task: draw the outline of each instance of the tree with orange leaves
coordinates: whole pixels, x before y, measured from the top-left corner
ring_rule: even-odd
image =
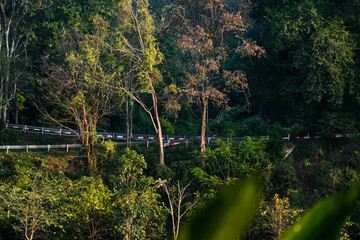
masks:
[[[243,93],[247,98],[248,94],[248,87],[246,75],[242,70],[228,71],[224,68],[224,64],[227,58],[232,54],[240,54],[241,57],[250,56],[261,56],[265,54],[263,48],[259,47],[256,42],[249,39],[244,36],[251,24],[249,13],[250,6],[248,1],[240,3],[237,7],[229,7],[225,0],[185,1],[179,0],[180,9],[178,16],[179,20],[182,24],[182,30],[179,34],[178,47],[182,49],[188,55],[190,64],[189,69],[185,73],[187,79],[184,90],[190,101],[195,102],[201,107],[201,152],[205,152],[206,114],[209,101],[217,107],[228,108],[228,103],[229,99],[228,94],[232,90]],[[234,49],[229,49],[226,43],[225,37],[228,33],[234,36],[238,39],[238,46]]]

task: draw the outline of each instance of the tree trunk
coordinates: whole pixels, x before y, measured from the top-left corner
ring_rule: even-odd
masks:
[[[90,149],[90,160],[92,164],[91,163],[90,170],[90,176],[95,176],[95,175],[97,171],[97,161],[96,146],[96,142],[97,134],[96,136],[97,130],[96,132],[96,127],[91,127],[90,130],[91,128],[90,140],[89,138],[90,144],[89,143]],[[92,126],[97,126],[97,121],[95,120],[92,121]],[[96,120],[96,117],[95,118]]]
[[[161,124],[159,116],[158,111],[157,97],[154,88],[152,91],[153,105],[153,107],[155,115],[155,119],[157,127],[157,131],[159,143],[159,164],[161,165],[165,165],[164,155],[164,151],[163,138]]]
[[[4,24],[5,29],[5,37],[6,57],[6,62],[5,66],[6,66],[5,72],[5,76],[4,89],[3,88],[4,94],[4,98],[5,102],[3,105],[3,117],[4,125],[7,121],[7,113],[9,101],[9,88],[10,68],[10,34],[10,24]]]
[[[127,132],[126,130],[127,137],[126,135],[127,143],[127,148],[131,148],[131,134],[130,127],[131,129],[130,117],[129,104],[130,98],[127,94],[126,101],[126,122]]]
[[[126,101],[126,115],[127,133],[127,147],[130,148],[131,148],[132,140],[132,124],[133,104],[133,100],[131,96],[129,95],[132,93],[132,78],[129,76],[127,79],[126,83],[127,87],[126,85],[127,90],[130,94],[127,94]]]
[[[159,119],[157,117],[158,125],[158,130],[159,146],[160,144],[159,149],[160,147],[159,152],[159,161],[160,165],[165,165],[164,156],[164,151],[163,138],[162,131]]]
[[[95,145],[92,140],[89,141],[91,142],[89,146],[88,145],[86,149],[87,151],[87,157],[89,168],[89,176],[95,176],[97,168],[96,164],[97,162],[96,158]]]
[[[19,104],[17,99],[16,97],[16,101],[15,105],[16,103],[15,110],[15,124],[19,124]]]
[[[15,115],[15,124],[19,124],[19,110],[17,107],[16,109],[15,112],[16,110]]]
[[[1,76],[1,80],[0,91],[1,89],[0,98],[0,120],[3,120],[2,110],[4,105],[4,80],[3,76]],[[2,72],[2,65],[0,69]],[[4,123],[5,125],[5,120]]]
[[[130,148],[131,146],[131,142],[133,137],[132,133],[133,125],[133,120],[132,116],[133,116],[134,103],[132,98],[130,98],[130,117],[129,115],[130,121],[129,120],[130,126],[129,130],[130,138]]]
[[[10,74],[9,70],[10,66],[7,59],[7,67],[5,80],[4,93],[5,91],[4,97],[5,95],[5,104],[3,104],[3,119],[5,125],[8,119],[8,115],[9,99],[9,82]]]
[[[205,149],[206,137],[205,139],[206,133],[206,116],[208,101],[209,100],[204,98],[202,102],[203,102],[202,110],[201,115],[202,124],[201,127],[201,142],[200,147],[201,153],[205,153]]]
[[[6,102],[3,106],[3,121],[5,125],[7,121],[7,105]]]
[[[87,165],[88,169],[89,176],[94,176],[96,172],[96,160],[95,145],[93,137],[90,135],[92,134],[89,129],[89,128],[82,124],[83,123],[78,122],[79,129],[80,139],[82,145],[84,150],[85,150],[85,154],[88,166]]]

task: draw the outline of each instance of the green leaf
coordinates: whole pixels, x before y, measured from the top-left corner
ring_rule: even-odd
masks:
[[[319,240],[325,239],[329,240],[333,239],[337,239],[337,236],[347,217],[357,205],[357,194],[358,184],[354,184],[350,189],[342,193],[336,195],[328,199],[318,203],[311,209],[296,223],[291,226],[280,238],[280,240],[295,240],[299,239],[314,240],[318,239]]]
[[[258,205],[258,195],[261,188],[259,183],[256,177],[252,176],[247,178],[242,181],[232,184],[225,189],[223,193],[216,198],[192,219],[182,230],[179,237],[180,240],[225,240],[238,239],[246,230],[250,223]]]

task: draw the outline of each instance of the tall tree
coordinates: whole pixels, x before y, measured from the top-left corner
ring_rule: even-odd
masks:
[[[45,61],[44,73],[47,75],[43,79],[43,85],[46,89],[45,94],[42,99],[47,102],[39,101],[44,104],[38,108],[46,117],[67,128],[69,123],[75,124],[78,131],[81,142],[85,149],[91,175],[95,173],[96,169],[96,155],[95,148],[97,127],[99,119],[111,113],[111,108],[115,106],[111,104],[113,90],[108,86],[112,85],[115,79],[115,71],[111,71],[111,55],[104,46],[104,41],[107,31],[107,22],[98,15],[94,20],[98,25],[99,32],[95,35],[79,35],[75,33],[74,39],[70,40],[64,42],[63,47],[66,57],[64,63],[57,64]],[[53,115],[49,110],[51,104],[61,114]]]
[[[1,112],[0,117],[5,124],[9,118],[9,109],[11,102],[17,103],[18,97],[18,80],[24,72],[24,60],[26,56],[27,39],[19,32],[21,23],[28,10],[28,1],[24,0],[2,0],[0,3],[0,57],[1,61],[0,70],[1,74],[0,79],[0,108]]]
[[[159,113],[159,101],[156,89],[157,85],[163,80],[160,72],[157,67],[161,62],[164,57],[159,50],[154,36],[155,30],[153,19],[149,11],[149,4],[147,0],[136,0],[120,2],[119,6],[121,10],[118,15],[119,24],[117,30],[118,38],[113,50],[119,53],[119,58],[121,62],[126,62],[126,68],[122,70],[121,78],[124,83],[122,89],[126,91],[128,95],[144,109],[151,119],[154,129],[158,135],[159,147],[159,161],[161,165],[165,165],[163,140],[162,131]],[[149,94],[151,99],[148,104],[146,100]]]
[[[186,71],[187,82],[185,86],[185,91],[191,102],[197,102],[201,109],[201,152],[205,152],[206,114],[209,102],[210,100],[216,107],[227,107],[229,99],[227,94],[230,89],[247,94],[248,88],[247,79],[245,74],[242,70],[228,71],[224,68],[224,63],[230,54],[237,53],[243,56],[253,56],[265,54],[263,49],[250,39],[245,38],[245,34],[251,23],[249,16],[249,5],[244,1],[237,6],[229,7],[224,0],[207,0],[205,1],[194,1],[190,2],[182,1],[178,1],[183,7],[185,11],[179,11],[179,17],[182,21],[183,26],[183,30],[180,34],[178,44],[181,49],[188,54],[191,66],[190,71]],[[238,45],[235,49],[231,49],[227,46],[226,35],[232,35],[238,38]]]
[[[45,166],[41,166],[41,169],[28,169],[26,176],[26,181],[12,181],[8,183],[0,183],[0,202],[2,209],[0,213],[0,218],[11,218],[16,220],[16,223],[12,224],[14,229],[22,233],[25,239],[30,240],[41,237],[51,227],[61,227],[61,221],[65,219],[64,213],[61,211],[61,207],[64,200],[66,189],[70,186],[63,180],[50,177]]]

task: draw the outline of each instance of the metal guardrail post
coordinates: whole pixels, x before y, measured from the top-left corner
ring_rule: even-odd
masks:
[[[9,151],[9,146],[7,144],[6,149],[7,147],[7,154]]]
[[[149,140],[147,140],[147,148],[149,148]],[[150,139],[150,134],[148,134],[148,139]]]
[[[47,149],[49,153],[50,150],[50,145],[47,145]]]

